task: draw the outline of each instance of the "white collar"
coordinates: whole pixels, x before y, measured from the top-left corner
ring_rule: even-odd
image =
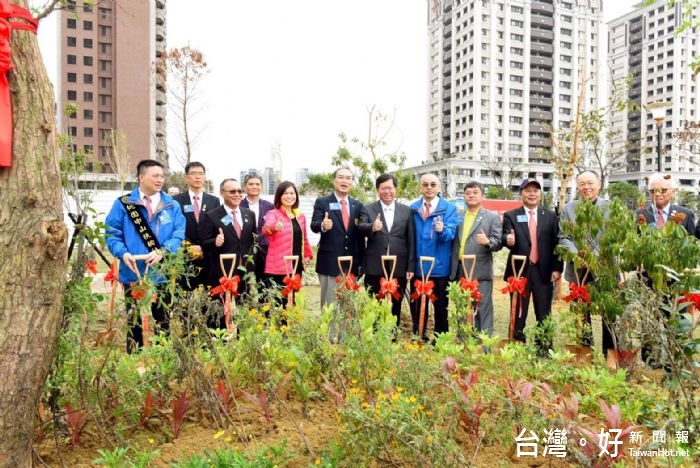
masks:
[[[194,200],[194,196],[198,196],[200,201],[203,199],[204,191],[200,192],[201,193],[196,193],[191,190],[188,190],[188,195],[189,193],[190,200]]]
[[[396,200],[393,200],[391,204],[387,205],[385,205],[383,201],[380,200],[380,204],[383,210],[395,210]]]

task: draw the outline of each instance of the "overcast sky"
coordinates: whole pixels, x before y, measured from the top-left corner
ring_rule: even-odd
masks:
[[[294,180],[296,169],[307,166],[316,172],[331,169],[330,159],[339,146],[338,133],[344,132],[349,136],[365,137],[367,130],[367,108],[372,105],[395,118],[388,149],[405,151],[409,165],[419,164],[426,156],[427,0],[290,0],[197,2],[172,0],[167,3],[167,39],[169,48],[189,45],[204,52],[210,72],[202,86],[201,100],[204,107],[197,123],[205,127],[194,149],[194,159],[204,162],[216,181],[229,176],[237,177],[242,169],[271,167],[271,148],[279,142],[283,163],[283,177]],[[55,15],[41,23],[39,38],[49,75],[56,76],[56,28]],[[639,0],[605,0],[606,21],[628,12]],[[170,145],[177,145],[175,133],[169,130]]]

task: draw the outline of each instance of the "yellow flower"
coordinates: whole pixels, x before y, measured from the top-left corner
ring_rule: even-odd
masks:
[[[355,385],[357,384],[357,380],[356,379],[352,379],[351,382],[354,386]]]
[[[396,389],[398,393],[399,393],[403,392],[404,388],[400,386],[397,386]]]
[[[270,332],[274,332],[276,331],[276,327],[274,324],[270,326],[269,329]]]
[[[282,325],[280,326],[280,330],[282,333],[286,333],[288,330],[288,329],[287,325]]]
[[[262,324],[258,324],[257,326],[257,330],[261,331],[263,330],[263,326]]]
[[[316,459],[315,461],[315,465],[320,465],[321,462],[320,459]]]
[[[414,396],[410,396],[408,399],[409,404],[410,403],[414,403],[416,402],[416,398]]]
[[[155,440],[153,438],[149,438],[148,441],[148,443],[152,445],[155,444]]]
[[[349,390],[349,393],[352,394],[359,394],[360,392],[359,388],[355,387],[351,387]]]
[[[250,309],[248,313],[250,317],[255,317],[257,314],[257,309],[253,308],[254,309]]]
[[[221,430],[214,435],[214,439],[218,439],[222,437],[225,433],[225,430]]]
[[[293,367],[292,368],[297,366],[298,364],[299,363],[295,360],[293,360],[289,362],[289,367]]]
[[[225,440],[225,442],[230,444],[232,441],[233,440],[231,436],[227,436],[224,440]]]
[[[271,304],[269,303],[265,303],[261,308],[262,311],[265,312],[269,311],[271,307]]]
[[[198,331],[199,330],[195,329],[193,331],[192,329],[191,335],[194,336],[198,336]]]
[[[433,442],[433,437],[430,435],[428,435],[426,439],[429,444]]]
[[[365,401],[364,400],[361,404],[362,408],[368,408],[369,404]]]
[[[400,397],[399,393],[394,393],[393,395],[392,393],[391,399],[395,401],[399,399]]]

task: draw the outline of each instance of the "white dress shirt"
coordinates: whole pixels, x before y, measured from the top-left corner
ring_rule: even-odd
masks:
[[[386,223],[387,231],[390,232],[393,225],[396,203],[394,199],[390,205],[385,205],[381,200],[380,205],[383,211],[383,213]]]

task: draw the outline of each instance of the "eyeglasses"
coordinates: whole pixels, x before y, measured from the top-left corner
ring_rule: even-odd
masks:
[[[200,171],[191,171],[186,174],[189,176],[200,176],[200,177],[205,175],[205,173]]]
[[[656,194],[658,193],[665,194],[671,189],[665,188],[658,188],[656,189],[651,189],[649,190],[650,194]]]
[[[425,182],[421,184],[422,187],[429,188],[427,187],[433,188],[437,187],[438,184],[435,182]]]
[[[237,194],[242,194],[244,190],[240,189],[234,189],[232,190],[222,190],[222,192],[227,193],[232,195]]]

